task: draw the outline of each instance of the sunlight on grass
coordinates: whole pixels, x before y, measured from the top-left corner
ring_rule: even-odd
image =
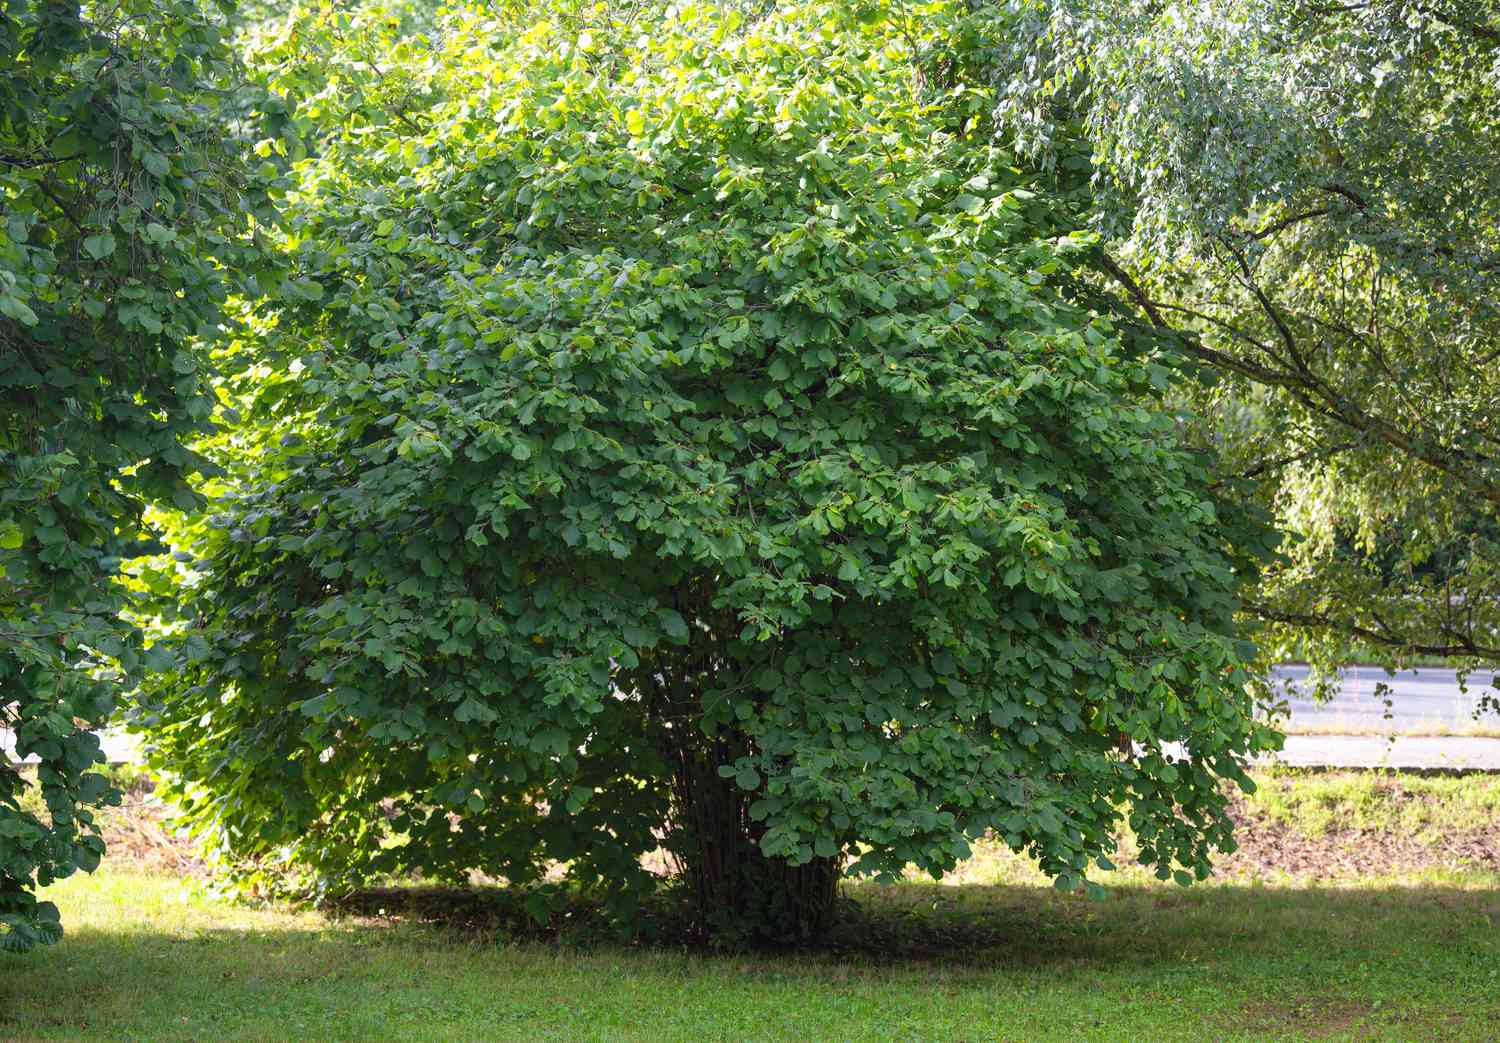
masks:
[[[1305,836],[1322,836],[1332,829],[1374,830],[1435,839],[1455,832],[1496,829],[1500,821],[1500,776],[1427,777],[1363,771],[1319,774],[1266,774],[1259,777],[1259,788],[1247,803],[1270,821],[1290,826]]]
[[[415,924],[387,924],[215,901],[181,879],[108,869],[49,888],[70,929],[63,944],[9,964],[0,980],[0,1037],[28,1039],[351,1039],[992,1039],[1045,1040],[1343,1038],[1492,1040],[1500,1028],[1500,874],[1438,874],[1325,888],[1222,883],[1186,889],[1170,885],[1119,886],[1099,902],[1009,877],[996,861],[990,884],[861,886],[849,889],[867,921],[860,934],[836,939],[846,951],[811,955],[708,956],[679,950],[511,944]]]
[[[850,884],[846,913],[820,953],[713,955],[671,946],[516,942],[485,922],[410,907],[367,918],[219,900],[194,876],[162,873],[159,847],[175,843],[146,794],[120,810],[132,823],[99,874],[72,878],[46,890],[61,907],[68,934],[59,946],[0,961],[0,1039],[41,1040],[798,1040],[1250,1040],[1285,1039],[1493,1040],[1500,1037],[1500,876],[1492,845],[1500,819],[1500,778],[1419,778],[1380,772],[1309,773],[1287,770],[1259,774],[1259,792],[1238,804],[1244,850],[1221,861],[1222,875],[1188,889],[1161,883],[1137,866],[1099,876],[1111,890],[1102,901],[1056,891],[1028,860],[990,842],[940,883],[916,878],[894,885]]]

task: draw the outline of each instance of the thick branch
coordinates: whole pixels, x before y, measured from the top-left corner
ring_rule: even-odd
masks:
[[[1274,222],[1254,232],[1246,233],[1247,238],[1253,240],[1261,240],[1302,222],[1320,217],[1326,216],[1331,213],[1330,209],[1325,207],[1296,213]]]
[[[1318,186],[1324,190],[1338,195],[1352,202],[1360,210],[1367,210],[1369,206],[1368,202],[1359,194],[1344,184],[1336,182],[1329,182]]]
[[[1438,656],[1487,657],[1500,658],[1500,646],[1493,647],[1477,644],[1470,636],[1454,635],[1459,640],[1451,645],[1409,642],[1393,632],[1376,630],[1360,625],[1310,613],[1285,612],[1262,604],[1246,602],[1246,609],[1265,621],[1303,627],[1337,631],[1386,647],[1411,653]]]
[[[1360,433],[1376,436],[1395,448],[1464,484],[1474,495],[1500,506],[1500,482],[1486,475],[1474,473],[1458,464],[1485,469],[1494,467],[1496,461],[1467,449],[1449,446],[1417,434],[1408,433],[1390,421],[1360,407],[1314,376],[1297,350],[1295,339],[1263,292],[1251,279],[1245,283],[1274,323],[1292,355],[1292,369],[1270,368],[1203,345],[1197,337],[1167,325],[1160,311],[1143,290],[1113,259],[1101,250],[1097,254],[1101,268],[1116,280],[1158,329],[1171,334],[1184,351],[1208,363],[1266,385],[1283,388],[1314,413]],[[1244,259],[1234,252],[1243,269]]]
[[[1103,250],[1098,250],[1098,256],[1105,271],[1121,285],[1146,314],[1153,324],[1160,328],[1171,329],[1170,324],[1163,319],[1138,283]]]

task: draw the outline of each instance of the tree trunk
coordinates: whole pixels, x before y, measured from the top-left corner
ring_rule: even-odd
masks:
[[[801,866],[763,854],[759,842],[763,829],[749,817],[748,807],[754,795],[719,774],[719,766],[733,761],[726,741],[697,738],[698,742],[676,748],[675,819],[671,847],[679,862],[701,931],[709,938],[734,944],[795,945],[819,936],[832,922],[842,865],[839,858],[815,858]]]

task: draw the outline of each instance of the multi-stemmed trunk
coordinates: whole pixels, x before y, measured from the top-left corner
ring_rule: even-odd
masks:
[[[764,829],[750,818],[749,807],[756,795],[739,787],[734,778],[721,777],[719,769],[743,749],[743,743],[721,737],[708,740],[693,728],[683,729],[671,744],[675,770],[672,848],[677,858],[703,934],[716,940],[774,945],[803,943],[822,933],[832,921],[842,866],[838,858],[816,858],[799,865],[764,854],[759,842]]]

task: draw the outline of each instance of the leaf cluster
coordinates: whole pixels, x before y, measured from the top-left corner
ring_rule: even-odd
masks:
[[[1464,656],[1471,665],[1500,655],[1500,548],[1494,537],[1500,498],[1500,386],[1495,345],[1500,334],[1500,88],[1500,7],[1491,0],[1412,4],[1392,0],[1330,5],[1291,0],[1199,0],[1186,6],[1050,0],[1023,5],[1022,32],[993,32],[1003,120],[1046,155],[1071,127],[1084,128],[1099,172],[1091,224],[1106,234],[1107,278],[1151,326],[1178,330],[1184,355],[1212,367],[1223,378],[1195,392],[1196,439],[1223,451],[1229,471],[1245,478],[1239,494],[1273,510],[1287,536],[1284,559],[1251,598],[1270,651],[1334,661],[1353,650]]]

